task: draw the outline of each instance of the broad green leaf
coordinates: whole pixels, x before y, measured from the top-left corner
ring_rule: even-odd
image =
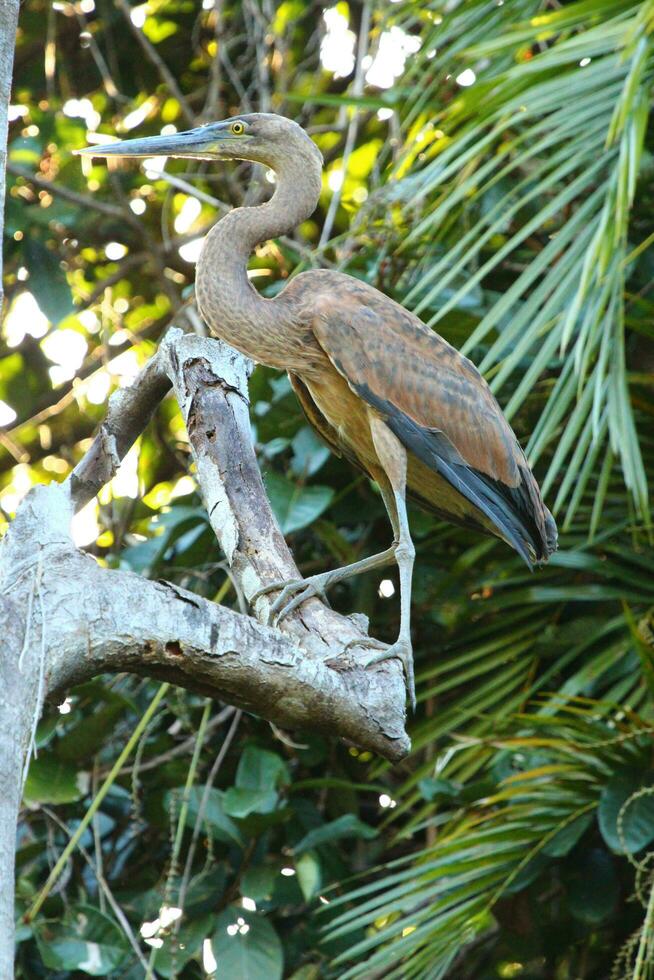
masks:
[[[88,793],[90,782],[89,772],[80,771],[73,765],[57,758],[50,752],[42,755],[31,761],[24,790],[24,798],[26,802],[59,804],[73,802],[82,798]]]
[[[237,769],[235,783],[239,789],[262,790],[270,790],[289,783],[290,777],[287,765],[281,757],[275,753],[249,744],[242,751]]]
[[[348,813],[322,826],[310,831],[295,845],[294,852],[298,854],[323,844],[338,840],[344,837],[371,840],[379,834],[378,830],[363,822],[352,813]]]
[[[291,469],[294,474],[302,478],[306,478],[315,474],[323,465],[329,457],[331,451],[314,432],[314,431],[305,425],[296,435],[292,441],[293,457],[291,464]]]
[[[38,239],[32,237],[25,242],[24,249],[25,260],[29,273],[28,286],[44,315],[55,325],[72,313],[75,308],[70,287],[57,255],[45,247]]]
[[[305,851],[295,860],[295,869],[298,882],[305,900],[308,902],[319,892],[322,882],[322,872],[320,859],[316,853],[312,851]]]
[[[583,814],[560,830],[544,847],[543,852],[549,856],[554,857],[564,857],[573,849],[593,820],[593,814]]]
[[[267,814],[273,812],[277,804],[278,796],[277,791],[270,789],[251,789],[232,787],[225,791],[223,799],[223,808],[225,813],[236,818],[243,818],[252,813]]]
[[[213,953],[222,973],[230,980],[281,980],[283,972],[283,949],[278,936],[270,922],[260,914],[250,913],[233,906],[217,916],[212,939]]]
[[[207,914],[197,919],[188,920],[184,917],[177,933],[172,935],[163,937],[163,946],[156,950],[155,965],[156,974],[174,980],[179,976],[179,971],[192,957],[201,952],[204,940],[209,937],[214,926],[215,918],[212,914]]]
[[[615,853],[629,852],[635,854],[654,839],[654,774],[633,768],[624,768],[613,776],[603,790],[601,796],[598,815],[600,829],[607,844]]]
[[[237,824],[225,813],[224,804],[224,792],[212,787],[209,792],[206,807],[204,811],[204,825],[207,831],[214,839],[241,846],[245,843]],[[191,820],[196,820],[198,814],[200,803],[204,793],[204,787],[198,786],[191,789],[189,795],[189,815]],[[177,796],[181,795],[180,789]]]
[[[268,472],[265,478],[265,484],[272,508],[284,534],[289,534],[306,527],[323,514],[328,507],[334,495],[334,489],[324,486],[315,486],[299,487],[277,473]]]
[[[92,906],[80,905],[72,907],[62,922],[38,924],[36,933],[37,944],[45,966],[52,970],[76,970],[94,976],[106,976],[123,964],[129,954],[129,948],[123,931],[116,923]]]
[[[270,898],[277,879],[279,874],[279,870],[268,865],[256,865],[247,868],[241,879],[241,891],[242,895],[249,897],[256,901],[264,900]]]

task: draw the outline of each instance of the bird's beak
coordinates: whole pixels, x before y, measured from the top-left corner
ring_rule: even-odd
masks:
[[[114,142],[87,147],[75,151],[76,153],[95,157],[132,157],[136,158],[162,156],[189,158],[212,159],[219,158],[224,147],[244,138],[232,136],[228,125],[221,123],[213,123],[184,132],[161,136],[155,136]]]

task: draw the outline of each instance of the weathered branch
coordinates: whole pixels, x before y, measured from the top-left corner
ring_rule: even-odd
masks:
[[[270,600],[261,596],[255,607],[259,624],[169,585],[148,583],[127,573],[108,571],[74,549],[70,536],[70,517],[111,478],[172,384],[186,422],[200,488],[210,520],[241,592],[248,600],[262,585],[300,576],[267,500],[252,444],[247,397],[248,361],[216,340],[186,335],[172,328],[133,385],[115,392],[110,401],[107,417],[90,449],[63,486],[38,487],[27,497],[0,549],[0,579],[6,594],[24,593],[22,603],[27,616],[35,569],[39,568],[39,599],[46,597],[44,616],[57,639],[56,649],[47,646],[46,694],[60,697],[68,686],[101,671],[128,670],[164,678],[242,706],[287,728],[310,727],[352,740],[394,760],[409,749],[404,729],[404,690],[400,664],[392,660],[370,670],[358,669],[352,647],[366,639],[365,616],[342,617],[314,598],[306,602],[274,630],[266,626]],[[224,657],[223,638],[228,637],[232,655]],[[141,596],[137,609],[132,608],[135,591]]]
[[[116,390],[110,398],[108,412],[90,448],[70,476],[73,505],[76,511],[94,497],[103,486],[112,479],[127,452],[146,427],[159,403],[170,389],[171,381],[163,369],[160,356],[155,355],[141,371],[133,384]]]
[[[404,682],[400,664],[392,659],[367,670],[358,665],[352,647],[366,639],[365,616],[341,617],[315,598],[306,602],[276,628],[266,626],[270,604],[266,595],[256,601],[256,621],[166,582],[153,582],[128,572],[105,569],[74,547],[70,533],[72,514],[109,479],[172,385],[186,422],[200,491],[237,587],[248,600],[265,584],[300,576],[272,513],[260,475],[251,440],[247,393],[248,361],[216,340],[187,335],[173,328],[134,384],[113,394],[107,417],[92,446],[66,483],[35,487],[26,497],[0,546],[0,625],[3,635],[0,702],[0,737],[9,748],[0,758],[0,787],[4,788],[5,818],[17,812],[22,768],[45,697],[60,700],[71,686],[104,672],[128,671],[165,680],[241,707],[285,728],[317,731],[342,738],[396,762],[411,747],[404,729]],[[12,937],[13,895],[7,875],[0,872],[0,932]],[[10,861],[6,842],[0,836],[0,860]]]
[[[311,656],[289,636],[171,584],[145,580],[131,572],[108,570],[74,547],[68,531],[73,510],[67,486],[54,484],[33,489],[3,542],[2,565],[7,571],[0,586],[19,604],[27,606],[36,568],[42,563],[41,586],[44,601],[47,660],[46,696],[59,702],[70,687],[103,672],[127,671],[166,680],[202,694],[219,697],[288,728],[304,728],[338,735],[394,760],[407,751],[400,718],[388,717],[388,679],[373,671],[334,669],[318,656]],[[43,625],[36,604],[32,604],[33,622],[29,627],[40,642]],[[24,634],[25,622],[19,622],[17,640]]]

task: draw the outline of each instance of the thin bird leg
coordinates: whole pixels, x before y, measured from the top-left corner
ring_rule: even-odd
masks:
[[[399,637],[394,644],[371,655],[366,662],[368,666],[395,657],[400,659],[404,667],[407,690],[413,711],[416,706],[412,646],[410,629],[412,576],[415,552],[411,537],[405,500],[407,461],[406,450],[382,420],[370,414],[371,432],[376,453],[392,490],[392,510],[384,494],[392,523],[397,525],[398,543],[395,549],[395,558],[399,569],[401,616]]]
[[[326,590],[336,583],[370,570],[387,566],[395,561],[395,543],[383,552],[367,557],[356,562],[303,579],[274,583],[259,590],[251,597],[251,605],[261,596],[277,590],[282,590],[270,606],[269,621],[279,621],[308,599],[315,596],[326,600]]]

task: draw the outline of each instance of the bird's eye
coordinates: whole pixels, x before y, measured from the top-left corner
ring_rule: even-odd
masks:
[[[244,123],[240,121],[235,121],[237,122],[232,123],[230,128],[232,134],[237,136],[242,135],[245,129]]]

